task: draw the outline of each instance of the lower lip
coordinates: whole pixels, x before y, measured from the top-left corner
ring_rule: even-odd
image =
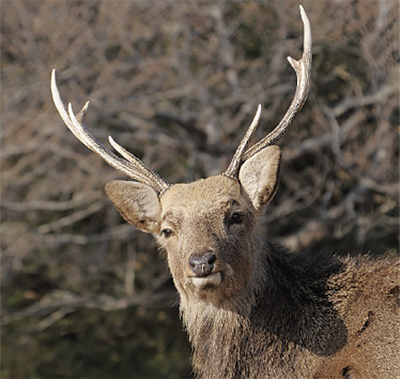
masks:
[[[196,288],[201,289],[207,286],[217,286],[221,284],[222,280],[222,276],[220,272],[219,272],[212,274],[205,277],[192,277],[191,279],[193,284]]]

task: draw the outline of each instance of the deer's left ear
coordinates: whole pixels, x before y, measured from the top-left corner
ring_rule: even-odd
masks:
[[[280,148],[277,146],[268,146],[247,160],[241,167],[239,173],[239,180],[243,188],[248,195],[256,210],[261,210],[262,206],[267,204],[271,201],[275,194],[278,186],[281,155]]]

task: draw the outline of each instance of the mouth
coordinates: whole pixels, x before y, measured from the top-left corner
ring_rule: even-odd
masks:
[[[205,289],[211,287],[218,286],[222,283],[223,277],[221,272],[217,272],[206,276],[199,276],[191,277],[191,280],[194,286],[198,289]]]

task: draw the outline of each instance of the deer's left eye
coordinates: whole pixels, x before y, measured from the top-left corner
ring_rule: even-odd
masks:
[[[166,228],[165,230],[164,228],[161,232],[164,236],[165,237],[167,238],[172,236],[174,232],[170,229]]]
[[[230,219],[230,224],[238,224],[242,223],[243,219],[243,214],[240,212],[236,212],[234,213],[233,213]]]

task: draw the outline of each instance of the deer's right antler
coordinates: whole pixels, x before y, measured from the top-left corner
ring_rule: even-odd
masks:
[[[75,116],[70,102],[68,106],[68,112],[61,99],[56,82],[55,69],[53,69],[51,76],[51,91],[54,103],[61,117],[66,125],[70,130],[83,144],[103,158],[109,165],[122,172],[133,179],[139,182],[150,186],[159,193],[164,192],[170,185],[155,172],[145,166],[141,160],[130,153],[117,143],[109,136],[109,140],[111,144],[125,159],[123,159],[116,155],[94,137],[85,127],[82,122],[88,107],[89,103],[88,101]]]
[[[275,144],[285,134],[295,118],[302,108],[307,98],[310,85],[310,77],[312,57],[312,43],[311,28],[309,20],[303,7],[300,4],[300,13],[304,28],[303,54],[299,62],[288,56],[289,62],[295,71],[297,78],[297,85],[294,97],[289,108],[276,128],[261,140],[250,148],[246,150],[248,144],[255,131],[260,115],[260,106],[259,106],[255,117],[246,134],[241,141],[228,168],[223,174],[229,177],[236,178],[240,167],[242,163],[266,147]]]

